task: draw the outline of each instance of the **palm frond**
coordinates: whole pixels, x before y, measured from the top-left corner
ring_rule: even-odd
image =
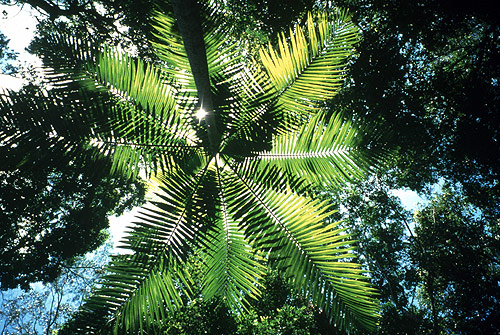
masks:
[[[275,101],[272,95],[262,92],[258,97],[246,103],[242,100],[233,103],[227,107],[226,111],[230,118],[226,124],[228,128],[223,140],[223,152],[234,157],[243,157],[252,156],[259,152],[270,149],[272,144],[272,139],[274,135],[284,130],[285,120],[283,110],[275,107]]]
[[[97,63],[101,48],[101,42],[92,36],[85,35],[77,32],[61,28],[56,31],[46,32],[41,37],[35,38],[34,43],[39,50],[43,65],[44,78],[51,90],[62,90],[63,92],[80,89],[79,85],[74,83],[83,82],[92,76],[92,70],[88,68],[90,64],[92,68]]]
[[[64,97],[57,92],[31,88],[0,96],[0,144],[1,150],[5,152],[1,165],[1,169],[14,169],[23,165],[43,164],[45,160],[55,161],[59,159],[62,165],[82,159],[88,161],[92,155],[96,161],[101,158],[96,151],[89,147],[93,127],[110,129],[110,122],[99,114],[101,103],[99,96],[94,94],[84,96],[76,91],[68,91]]]
[[[261,60],[274,85],[276,90],[280,97],[280,104],[287,110],[294,114],[314,113],[318,111],[318,102],[326,101],[334,96],[341,87],[347,70],[348,58],[352,53],[355,44],[358,40],[358,34],[357,29],[351,21],[346,11],[337,10],[334,14],[321,14],[314,18],[309,13],[307,21],[307,31],[297,25],[286,38],[283,33],[279,39],[278,47],[274,49],[270,44],[266,51],[264,47],[259,52]]]
[[[187,157],[194,154],[200,148],[200,142],[192,126],[190,114],[183,110],[183,106],[178,105],[178,94],[171,85],[166,84],[162,71],[139,60],[135,60],[128,56],[114,51],[107,50],[99,55],[99,61],[95,70],[99,83],[106,86],[114,95],[119,97],[119,105],[123,108],[116,108],[117,114],[113,115],[115,126],[115,153],[117,164],[122,164],[127,161],[121,158],[120,153],[130,154],[124,156],[129,159],[142,157],[145,162],[144,168],[155,171],[171,169]]]
[[[189,104],[194,101],[185,98],[168,83],[162,70],[119,52],[105,48],[101,51],[84,40],[75,38],[64,32],[50,34],[45,44],[58,43],[57,47],[47,48],[46,66],[51,85],[55,86],[54,91],[63,96],[76,92],[83,96],[99,96],[99,101],[93,113],[107,121],[106,127],[93,127],[91,143],[101,154],[112,158],[111,173],[121,173],[130,177],[136,176],[141,169],[151,172],[164,171],[175,168],[190,161],[191,157],[199,154],[201,143],[192,124]],[[61,55],[47,50],[59,50],[60,48],[65,52]]]
[[[173,261],[169,262],[165,258],[160,258],[161,261],[155,260],[155,267],[148,267],[146,271],[147,275],[144,279],[143,274],[139,272],[136,276],[131,276],[133,265],[120,263],[110,268],[114,275],[107,275],[106,282],[112,289],[121,286],[121,290],[112,294],[108,294],[112,291],[101,290],[100,296],[104,298],[106,302],[112,301],[112,298],[118,294],[122,296],[128,295],[126,300],[117,300],[122,306],[116,316],[115,329],[115,333],[120,333],[118,330],[122,329],[133,334],[142,334],[156,322],[165,319],[166,314],[174,312],[178,308],[183,305],[183,300],[187,300],[192,293],[189,288],[193,285],[189,273],[184,266]],[[127,280],[134,284],[128,290],[123,287]],[[136,284],[140,280],[140,285]]]
[[[283,270],[298,289],[302,289],[339,325],[346,328],[358,323],[371,330],[376,323],[377,302],[360,266],[350,261],[354,254],[352,238],[330,220],[331,211],[326,203],[313,199],[317,187],[336,185],[363,176],[386,157],[387,153],[362,139],[374,132],[368,127],[357,127],[338,116],[326,119],[319,107],[341,87],[349,56],[357,39],[357,32],[345,12],[308,18],[306,30],[298,26],[286,37],[282,34],[277,49],[260,50],[262,65],[243,63],[244,50],[230,38],[231,26],[224,23],[224,12],[203,4],[201,22],[197,21],[197,12],[182,21],[183,36],[191,25],[204,28],[203,34],[197,29],[192,42],[184,44],[173,16],[155,12],[156,40],[154,45],[164,65],[161,69],[109,48],[96,47],[84,38],[75,38],[66,33],[49,35],[48,42],[61,44],[60,52],[47,48],[46,66],[54,96],[47,103],[37,98],[32,103],[43,106],[40,113],[27,120],[22,131],[16,130],[16,121],[0,132],[0,145],[14,146],[22,140],[33,147],[46,135],[57,134],[62,150],[74,156],[80,151],[69,144],[75,135],[83,138],[85,147],[97,155],[112,157],[111,171],[133,175],[144,169],[158,181],[153,197],[141,211],[124,241],[131,254],[115,258],[103,283],[82,309],[87,318],[99,310],[114,324],[116,333],[147,333],[151,325],[192,297],[193,282],[186,261],[194,257],[201,262],[202,293],[207,297],[222,295],[233,309],[244,309],[250,299],[260,296],[259,281],[268,265]],[[61,116],[66,109],[79,110],[80,104],[85,127],[67,135],[62,125],[37,132],[36,126],[42,123],[44,110],[53,109]],[[210,100],[210,120],[194,120],[193,112],[202,102]],[[201,46],[205,49],[200,57],[193,46]],[[61,97],[75,98],[73,102],[60,102]],[[178,0],[176,12],[183,3]]]
[[[84,306],[88,311],[104,307],[106,312],[113,321],[116,333],[143,334],[154,323],[163,319],[167,313],[172,313],[193,295],[193,281],[185,262],[193,249],[205,241],[200,238],[200,234],[213,231],[212,223],[214,216],[214,198],[213,174],[206,164],[194,177],[179,172],[166,178],[164,177],[155,192],[156,197],[140,213],[131,227],[129,234],[123,242],[125,246],[133,254],[117,256],[110,266],[101,287]]]
[[[193,175],[179,171],[161,179],[153,199],[141,211],[138,216],[138,220],[134,222],[133,233],[130,237],[127,237],[126,244],[131,250],[145,252],[164,252],[181,260],[185,260],[190,249],[196,244],[200,234],[213,228],[213,223],[215,215],[215,191],[213,171],[209,167],[208,162],[203,162],[203,168]]]
[[[181,306],[184,300],[188,299],[192,293],[190,289],[192,282],[188,269],[181,264],[163,255],[159,255],[152,259],[139,254],[115,256],[113,260],[107,268],[107,273],[102,284],[86,302],[80,307],[80,311],[72,321],[71,332],[76,333],[89,334],[100,333],[104,325],[95,322],[96,310],[100,317],[104,317],[112,322],[115,334],[146,334],[154,322],[163,319],[167,313],[171,313]]]
[[[165,70],[173,82],[178,84],[179,88],[191,94],[196,94],[196,88],[194,80],[192,75],[188,57],[187,56],[181,36],[176,26],[175,17],[156,10],[153,14],[153,26],[155,29],[152,34],[157,38],[152,43],[158,56],[165,64]]]
[[[249,298],[256,298],[260,295],[259,282],[265,272],[265,267],[261,264],[263,260],[252,247],[239,226],[239,222],[232,217],[232,213],[228,211],[225,193],[225,173],[218,171],[223,173],[218,175],[219,189],[219,209],[220,217],[217,223],[217,230],[212,234],[206,235],[206,249],[202,253],[202,262],[205,268],[203,272],[203,295],[209,299],[215,296],[225,297],[227,303],[233,310],[240,311],[246,308],[249,303]]]
[[[390,154],[390,150],[369,148],[363,141],[363,137],[378,133],[365,127],[359,130],[349,121],[343,119],[341,115],[333,115],[328,121],[322,114],[318,114],[313,117],[297,131],[276,136],[273,141],[273,149],[261,153],[256,157],[282,168],[292,175],[305,179],[311,184],[321,187],[342,186],[347,182],[357,180],[363,177],[369,172],[384,163]]]
[[[371,288],[364,275],[360,265],[345,261],[354,257],[351,237],[344,233],[344,229],[337,229],[338,222],[328,224],[326,220],[332,213],[326,203],[311,199],[291,192],[274,191],[280,187],[268,187],[269,179],[263,184],[253,173],[250,177],[244,169],[245,165],[238,165],[232,172],[228,187],[228,208],[240,222],[255,248],[269,251],[269,263],[286,272],[298,289],[304,289],[311,295],[313,302],[323,307],[336,322],[343,320],[350,326],[360,323],[372,330],[375,325],[378,303],[374,297],[376,290]],[[279,180],[273,182],[279,184],[284,182]]]
[[[132,101],[143,109],[152,109],[160,118],[161,124],[168,127],[179,124],[183,118],[177,104],[177,93],[172,86],[168,85],[167,79],[160,69],[139,59],[136,60],[124,53],[116,50],[105,48],[105,50],[98,55],[98,59],[92,72],[96,74],[97,82],[106,87],[115,95],[126,101]]]

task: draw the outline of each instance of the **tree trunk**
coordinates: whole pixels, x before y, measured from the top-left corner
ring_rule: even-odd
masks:
[[[213,111],[214,107],[208,70],[205,45],[204,42],[198,3],[194,0],[172,0],[172,3],[179,30],[181,34],[192,72],[195,82],[201,107],[207,112],[205,119],[207,128],[210,154],[215,155],[218,151],[220,136],[217,130],[215,118]]]

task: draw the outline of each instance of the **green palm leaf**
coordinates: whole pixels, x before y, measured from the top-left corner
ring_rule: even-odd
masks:
[[[262,138],[271,138],[271,134],[285,130],[289,124],[284,123],[284,110],[276,107],[276,100],[273,95],[268,78],[265,73],[259,72],[255,64],[242,64],[241,51],[236,42],[230,39],[230,31],[225,24],[220,24],[215,15],[205,15],[205,26],[210,27],[204,35],[209,75],[214,95],[214,113],[216,117],[217,126],[223,137],[222,147],[229,146],[232,151],[236,145],[247,153],[262,150]],[[162,60],[166,62],[171,78],[180,84],[186,92],[192,92],[196,90],[193,76],[189,67],[189,61],[176,28],[175,21],[171,17],[159,12],[155,12],[155,26],[158,31],[156,35],[157,40],[154,44]],[[206,14],[211,13],[205,5]]]
[[[154,259],[145,260],[145,255],[135,254],[137,255],[123,255],[115,258],[107,268],[108,273],[105,277],[102,285],[81,308],[76,317],[72,322],[71,332],[92,333],[97,333],[102,325],[94,324],[96,310],[101,315],[113,319],[115,333],[142,333],[150,328],[154,320],[160,320],[165,317],[166,313],[171,312],[182,305],[184,300],[192,294],[189,290],[192,280],[188,270],[183,265],[160,254]]]
[[[63,95],[71,94],[88,103],[89,95],[96,103],[95,111],[81,117],[90,119],[94,126],[89,141],[101,154],[112,158],[111,173],[120,173],[135,177],[142,168],[147,172],[164,171],[177,168],[191,160],[191,156],[197,156],[200,149],[200,143],[191,119],[192,110],[189,104],[193,99],[184,98],[186,93],[177,91],[166,81],[164,71],[118,52],[106,48],[102,51],[79,39],[73,37],[64,32],[50,34],[47,44],[58,43],[58,48],[45,48],[47,55],[44,60],[48,68],[48,77],[56,92]],[[65,53],[54,53],[50,50],[59,50],[60,46]],[[96,115],[106,122],[95,122]],[[79,52],[73,51],[82,48]]]
[[[199,233],[206,232],[212,225],[214,205],[213,192],[213,175],[206,164],[194,177],[179,172],[169,178],[163,178],[155,192],[155,196],[141,212],[137,220],[130,228],[130,233],[123,242],[133,254],[116,257],[109,267],[107,276],[101,287],[84,306],[83,310],[103,309],[114,318],[115,332],[143,333],[156,321],[162,320],[166,314],[174,311],[193,295],[193,281],[185,264],[188,256],[187,250],[191,250],[196,243],[205,242],[200,239]]]
[[[196,154],[199,149],[199,140],[191,123],[191,116],[178,103],[178,95],[174,88],[166,83],[161,70],[125,55],[110,50],[106,50],[98,56],[98,61],[95,71],[99,85],[104,85],[118,98],[120,103],[116,109],[114,119],[117,123],[114,128],[117,139],[113,142],[105,141],[115,145],[115,163],[113,167],[120,167],[120,161],[123,166],[138,166],[140,157],[145,158],[143,167],[148,171],[165,171],[179,165],[179,161]],[[122,164],[128,160],[135,164]]]
[[[59,160],[61,164],[73,164],[75,160],[87,161],[92,157],[96,161],[103,157],[89,144],[92,137],[92,127],[99,127],[103,129],[111,129],[110,121],[103,118],[101,112],[104,107],[99,94],[89,94],[84,96],[74,91],[66,92],[64,99],[53,91],[46,91],[39,89],[31,88],[0,96],[0,108],[2,116],[0,120],[0,147],[4,152],[3,159],[0,165],[2,169],[16,168],[22,165],[35,163],[43,165],[45,160]]]
[[[165,67],[172,81],[187,92],[192,93],[196,92],[196,88],[189,63],[181,36],[176,27],[176,22],[174,17],[159,11],[153,13],[154,22],[153,25],[156,31],[152,34],[157,38],[152,43],[156,50],[159,58],[165,62]]]
[[[103,296],[101,292],[101,296],[108,302],[118,293],[122,297],[128,293],[128,296],[125,302],[119,300],[116,302],[121,303],[121,308],[119,312],[115,314],[117,319],[116,324],[117,329],[122,328],[126,331],[139,332],[141,333],[152,325],[154,321],[164,319],[167,311],[172,312],[183,304],[183,296],[189,296],[189,290],[183,290],[183,287],[190,287],[190,276],[188,270],[178,266],[175,262],[168,262],[162,258],[160,262],[155,261],[156,266],[147,269],[147,277],[143,278],[143,274],[139,273],[134,276],[130,276],[131,265],[118,270],[118,266],[110,269],[115,272],[113,277],[109,276],[106,278],[108,287],[114,287],[121,286],[121,290],[113,295]],[[140,281],[140,285],[135,285],[128,290],[124,289],[123,284],[129,280],[135,282]],[[113,284],[113,280],[117,282],[112,286],[108,284]]]
[[[244,308],[248,305],[250,299],[258,297],[261,293],[257,284],[264,274],[265,268],[261,263],[263,259],[256,256],[256,251],[251,246],[240,227],[239,222],[232,217],[232,213],[228,210],[228,206],[224,191],[225,189],[225,176],[219,176],[219,180],[220,192],[219,196],[221,216],[217,226],[218,230],[215,234],[206,235],[206,251],[203,252],[202,262],[206,268],[204,272],[203,292],[205,297],[210,298],[216,296],[222,296],[226,298],[230,306],[235,310],[240,310]]]
[[[367,150],[359,133],[367,130],[365,129],[357,130],[352,123],[343,119],[341,115],[333,115],[328,121],[323,114],[317,114],[306,123],[297,131],[283,134],[274,138],[272,150],[259,153],[258,158],[280,167],[292,175],[303,178],[312,184],[322,187],[341,186],[350,181],[360,179],[376,167],[371,165],[373,161],[380,165],[390,156],[387,150]]]
[[[354,325],[359,318],[368,329],[373,329],[376,323],[377,302],[374,298],[375,290],[370,287],[359,264],[347,262],[344,260],[354,257],[352,243],[344,229],[337,229],[338,222],[329,224],[324,220],[331,214],[326,203],[311,199],[292,192],[275,191],[283,181],[278,179],[272,183],[276,184],[270,187],[269,180],[261,181],[255,173],[247,174],[246,165],[235,167],[228,190],[228,207],[239,220],[257,248],[268,250],[270,263],[284,270],[298,289],[304,289],[311,295],[314,302],[325,308],[329,316],[337,322],[342,321]],[[341,306],[337,311],[329,306]],[[325,300],[325,292],[330,296]],[[263,178],[268,173],[259,175]]]
[[[213,171],[206,165],[195,175],[180,172],[170,175],[168,179],[163,178],[155,195],[147,207],[143,208],[138,217],[139,221],[135,222],[134,232],[127,241],[127,245],[133,250],[144,252],[151,252],[151,248],[174,256],[180,260],[185,260],[187,255],[186,250],[189,250],[199,237],[198,234],[213,229],[213,225],[215,210],[215,188]]]
[[[358,34],[357,29],[351,21],[346,11],[337,10],[334,14],[320,14],[314,20],[311,14],[308,15],[306,32],[299,25],[290,31],[289,38],[281,34],[276,51],[270,44],[266,51],[264,47],[260,51],[260,58],[280,97],[280,102],[284,108],[295,114],[310,113],[317,113],[318,103],[330,99],[337,93],[341,86],[347,70],[348,58],[352,53],[354,45],[358,40]]]

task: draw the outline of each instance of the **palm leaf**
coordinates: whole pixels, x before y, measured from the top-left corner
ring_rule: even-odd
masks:
[[[184,174],[181,170],[171,175],[168,179],[164,177],[155,192],[155,196],[140,213],[133,229],[134,234],[127,239],[126,243],[133,251],[150,252],[157,250],[174,256],[180,260],[186,260],[188,253],[196,242],[198,234],[213,228],[213,222],[215,214],[215,194],[214,177],[208,163],[204,162],[204,166],[196,175]]]
[[[118,114],[114,114],[114,120],[119,121],[114,128],[120,140],[114,142],[117,153],[130,151],[129,157],[144,157],[146,171],[154,171],[171,169],[187,157],[199,150],[199,140],[191,123],[191,115],[186,111],[188,107],[178,105],[178,95],[172,86],[166,84],[162,71],[139,60],[135,60],[128,56],[114,51],[107,50],[99,55],[99,61],[95,69],[99,83],[107,86],[110,91],[119,98],[121,108],[117,108]],[[118,156],[118,161],[125,161]]]
[[[153,12],[153,34],[157,39],[151,42],[158,56],[165,64],[165,69],[172,81],[178,85],[180,90],[181,89],[187,93],[195,94],[196,88],[189,63],[181,36],[176,27],[176,22],[174,17],[159,11]]]
[[[179,308],[192,292],[188,289],[192,284],[192,280],[187,269],[177,262],[162,255],[158,255],[153,259],[143,255],[137,254],[116,256],[107,268],[108,273],[105,277],[101,287],[83,304],[76,316],[71,322],[71,332],[88,334],[97,333],[102,329],[103,325],[94,323],[97,310],[99,316],[106,316],[113,320],[114,333],[124,333],[141,334],[150,329],[154,321],[161,320],[165,315]]]
[[[259,286],[259,282],[265,272],[265,267],[258,260],[255,253],[235,221],[227,219],[226,223],[216,235],[206,242],[207,247],[200,261],[205,265],[202,287],[203,296],[207,299],[215,297],[224,297],[228,306],[233,310],[241,312],[250,305],[251,300],[259,297],[261,293]]]
[[[232,214],[228,209],[225,194],[225,178],[224,174],[218,177],[219,187],[219,206],[221,216],[218,222],[216,233],[205,236],[207,249],[203,251],[201,259],[204,266],[203,287],[203,295],[209,299],[215,296],[224,297],[233,310],[241,310],[249,305],[249,298],[255,298],[260,295],[258,284],[264,273],[265,267],[260,263],[255,251],[251,246],[240,227],[238,221],[233,219]]]
[[[40,89],[32,88],[10,93],[0,96],[0,111],[2,115],[0,119],[0,146],[4,152],[1,169],[14,169],[23,165],[44,164],[45,160],[55,161],[59,160],[61,164],[73,164],[75,160],[88,161],[92,155],[96,161],[102,158],[99,152],[89,146],[92,135],[92,127],[98,127],[109,130],[111,126],[107,119],[103,119],[100,114],[102,103],[99,94],[91,94],[84,96],[76,91],[68,91],[63,98],[56,91],[44,91]]]
[[[108,272],[102,285],[84,306],[84,310],[100,309],[114,319],[115,333],[125,332],[140,334],[146,332],[154,323],[163,319],[167,313],[172,313],[193,295],[193,282],[185,263],[190,254],[197,244],[206,242],[200,239],[200,233],[213,230],[211,222],[214,216],[213,175],[208,168],[209,164],[195,175],[191,176],[179,172],[167,178],[163,176],[161,182],[155,192],[155,196],[140,213],[130,229],[129,235],[122,242],[133,254],[116,257],[109,267]]]
[[[359,323],[371,330],[376,324],[377,301],[373,298],[376,292],[368,283],[359,264],[345,261],[354,256],[350,236],[344,233],[344,229],[337,229],[338,222],[329,224],[324,222],[331,213],[326,203],[311,199],[292,192],[276,191],[284,180],[273,180],[274,187],[269,187],[269,178],[262,182],[256,173],[246,174],[246,165],[241,164],[232,170],[227,192],[228,200],[228,207],[244,228],[254,247],[269,251],[269,262],[286,272],[298,289],[304,289],[311,295],[313,302],[325,308],[329,316],[339,322],[344,319],[349,326]]]
[[[173,262],[168,262],[164,259],[160,257],[160,261],[155,260],[155,266],[146,268],[147,277],[143,278],[143,274],[139,272],[136,276],[131,276],[133,265],[128,263],[125,268],[121,262],[110,269],[114,276],[107,275],[106,282],[109,286],[115,288],[121,285],[121,290],[112,295],[101,289],[101,294],[94,297],[102,297],[108,302],[119,293],[121,297],[128,295],[127,300],[116,300],[117,303],[121,303],[121,308],[116,314],[115,333],[119,328],[135,334],[142,333],[157,321],[164,319],[167,313],[173,311],[183,305],[183,300],[189,297],[191,282],[189,272],[184,268]],[[140,285],[135,285],[126,290],[123,285],[128,279],[132,284],[140,280]]]
[[[390,150],[368,148],[363,142],[363,138],[360,134],[360,130],[356,129],[352,123],[343,119],[341,115],[333,115],[328,121],[321,113],[313,117],[297,131],[283,134],[274,138],[272,150],[260,153],[257,157],[274,165],[281,167],[290,174],[305,179],[311,184],[320,187],[342,186],[348,182],[358,180],[366,175],[370,171],[377,167],[371,163],[383,164],[389,155]],[[369,130],[361,128],[361,133]]]
[[[120,173],[134,177],[142,168],[149,172],[163,171],[186,164],[200,149],[200,142],[192,123],[190,99],[182,99],[184,93],[180,93],[167,83],[164,72],[150,65],[108,48],[101,51],[94,47],[87,47],[88,43],[70,36],[64,32],[49,35],[47,44],[58,43],[57,47],[45,49],[57,51],[60,46],[65,53],[56,55],[47,51],[48,55],[45,59],[51,84],[56,86],[56,92],[61,95],[67,95],[72,92],[85,96],[100,96],[100,104],[94,111],[107,122],[105,126],[94,127],[91,142],[101,154],[112,158],[111,173]],[[79,52],[71,50],[82,48]]]
[[[263,64],[280,97],[280,102],[282,106],[293,114],[314,113],[318,111],[318,102],[322,102],[331,98],[337,93],[341,86],[347,70],[348,58],[352,53],[353,48],[358,39],[357,29],[350,20],[346,11],[337,10],[333,15],[327,14],[320,14],[314,20],[311,14],[308,15],[306,32],[299,25],[290,31],[289,38],[282,34],[279,39],[278,48],[274,49],[270,44],[267,50],[263,47],[259,53]]]

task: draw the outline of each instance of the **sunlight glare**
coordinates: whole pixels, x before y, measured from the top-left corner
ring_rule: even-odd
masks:
[[[198,119],[200,122],[207,114],[207,112],[202,108],[200,108],[196,113],[195,115]]]

